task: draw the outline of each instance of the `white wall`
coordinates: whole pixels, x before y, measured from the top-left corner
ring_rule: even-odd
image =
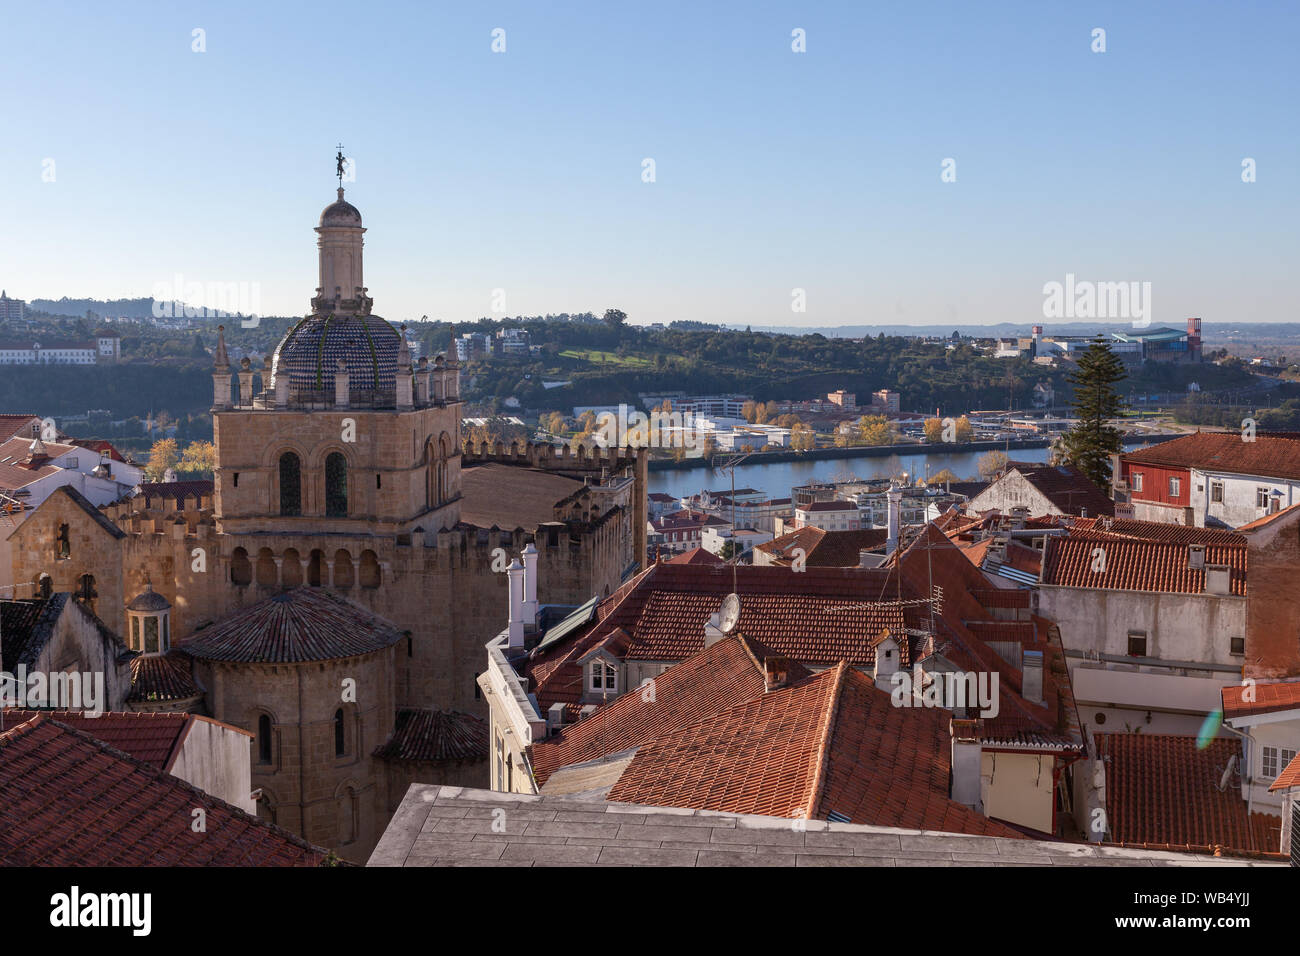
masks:
[[[1257,489],[1264,488],[1282,491],[1278,510],[1284,509],[1300,500],[1300,482],[1252,476],[1246,477],[1193,469],[1191,473],[1190,502],[1196,516],[1196,526],[1205,527],[1207,517],[1215,518],[1235,528],[1265,516],[1269,511],[1257,506]],[[1223,486],[1223,502],[1212,502],[1212,484],[1220,481]]]

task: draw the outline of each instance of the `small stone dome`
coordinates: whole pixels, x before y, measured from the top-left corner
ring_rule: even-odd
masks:
[[[147,583],[145,590],[136,596],[127,606],[127,610],[142,612],[156,612],[168,610],[172,607],[165,597],[153,590],[151,583]]]
[[[323,210],[319,222],[319,227],[336,226],[351,226],[360,227],[362,223],[362,216],[356,207],[344,200],[344,190],[340,187],[338,191],[338,199]]]

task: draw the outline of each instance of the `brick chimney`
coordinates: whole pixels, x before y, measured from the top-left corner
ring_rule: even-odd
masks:
[[[788,658],[782,657],[764,657],[765,693],[785,687],[789,682],[790,663]]]

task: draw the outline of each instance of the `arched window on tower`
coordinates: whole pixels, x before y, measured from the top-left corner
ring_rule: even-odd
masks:
[[[345,730],[344,713],[341,707],[335,713],[333,722],[334,732],[334,746],[336,758],[344,756],[346,752],[345,741]]]
[[[327,456],[325,463],[325,492],[327,517],[346,517],[348,513],[347,464],[345,456],[337,451]]]
[[[246,550],[241,547],[237,547],[232,554],[230,566],[230,575],[231,583],[235,585],[247,585],[251,583],[252,577],[252,567]]]
[[[61,523],[58,528],[56,539],[56,554],[58,559],[66,559],[70,557],[70,541],[69,526],[65,523]]]
[[[272,760],[272,736],[271,721],[269,715],[263,714],[258,717],[257,730],[258,762],[262,764],[270,764]]]
[[[424,460],[426,468],[425,483],[426,508],[432,508],[438,503],[436,473],[437,465],[435,448],[431,437],[426,441],[424,451]]]
[[[43,599],[49,599],[52,595],[53,582],[51,577],[47,573],[42,573],[39,577],[37,584],[38,596]]]
[[[447,437],[444,433],[439,442],[438,456],[437,477],[438,494],[437,499],[439,504],[445,503],[450,497],[450,490],[448,486],[448,460],[450,456]]]
[[[94,576],[88,573],[81,575],[78,582],[76,597],[93,611],[97,593]]]
[[[299,456],[292,452],[286,452],[279,457],[280,512],[281,516],[301,516],[302,497],[301,492],[301,468]]]

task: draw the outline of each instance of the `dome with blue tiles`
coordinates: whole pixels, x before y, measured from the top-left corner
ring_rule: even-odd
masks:
[[[273,358],[273,379],[277,386],[282,375],[289,377],[289,401],[334,403],[335,372],[342,368],[349,373],[350,403],[383,406],[395,403],[398,356],[402,335],[381,317],[369,314],[336,316],[331,314],[308,316],[291,328],[277,348]]]

